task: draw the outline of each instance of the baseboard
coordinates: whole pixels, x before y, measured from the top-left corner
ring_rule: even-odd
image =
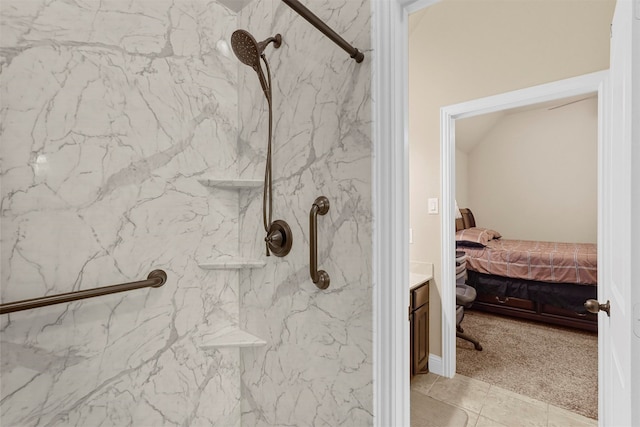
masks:
[[[441,376],[445,376],[443,374],[443,367],[442,358],[433,354],[429,354],[428,365],[428,369],[430,373],[436,374]]]

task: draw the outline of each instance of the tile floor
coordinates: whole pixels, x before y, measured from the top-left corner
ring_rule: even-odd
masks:
[[[412,391],[417,391],[437,400],[453,405],[464,410],[468,415],[467,427],[597,427],[597,421],[585,417],[547,403],[530,398],[487,383],[457,374],[452,380],[430,373],[425,375],[419,375],[413,378],[411,385]],[[462,427],[460,426],[437,426],[441,427]],[[411,426],[415,427],[433,427],[431,426]]]

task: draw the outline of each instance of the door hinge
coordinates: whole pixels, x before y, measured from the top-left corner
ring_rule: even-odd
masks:
[[[411,319],[411,306],[408,306],[408,320],[410,323]]]

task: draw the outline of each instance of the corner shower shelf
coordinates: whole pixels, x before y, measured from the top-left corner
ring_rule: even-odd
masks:
[[[246,347],[257,347],[266,345],[266,341],[247,332],[236,328],[227,328],[213,334],[201,336],[202,341],[199,347],[204,350],[209,350],[219,348],[237,347],[241,348]]]
[[[207,262],[202,262],[198,264],[200,268],[207,270],[229,270],[250,269],[263,268],[266,264],[266,262],[261,260],[238,258],[227,258],[223,259]]]
[[[222,179],[206,178],[202,178],[197,181],[204,186],[208,187],[228,189],[234,190],[251,189],[258,188],[262,186],[264,180],[252,179]]]

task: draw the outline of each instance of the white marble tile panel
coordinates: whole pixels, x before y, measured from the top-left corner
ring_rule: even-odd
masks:
[[[285,219],[291,227],[294,241],[291,253],[284,258],[268,258],[264,271],[245,272],[240,275],[241,306],[240,327],[266,340],[267,346],[242,353],[243,424],[261,426],[284,425],[372,425],[372,317],[371,292],[371,161],[369,63],[357,64],[343,51],[280,1],[266,1],[251,4],[240,12],[240,27],[248,29],[259,41],[275,33],[282,33],[283,43],[279,50],[269,46],[265,52],[271,65],[274,99],[273,181],[274,219]],[[264,169],[267,122],[266,107],[255,72],[249,67],[240,68],[240,103],[239,169],[242,177],[258,178]],[[360,49],[368,50],[368,2],[338,2],[329,0],[308,6]],[[264,251],[260,201],[240,196],[240,250],[244,257],[260,257]],[[328,214],[318,218],[318,244],[319,266],[331,274],[331,287],[323,291],[317,289],[309,277],[309,212],[315,197],[326,195],[332,204]]]
[[[235,15],[215,1],[6,1],[0,2],[1,27],[0,60],[2,199],[1,203],[2,251],[1,296],[4,302],[144,279],[152,269],[163,268],[169,279],[162,288],[138,290],[2,316],[1,404],[2,425],[134,425],[240,425],[239,352],[225,348],[205,354],[195,342],[195,337],[238,325],[238,272],[206,272],[197,266],[198,256],[238,253],[238,194],[214,194],[196,181],[202,175],[237,176],[237,64],[223,42],[237,25]]]

